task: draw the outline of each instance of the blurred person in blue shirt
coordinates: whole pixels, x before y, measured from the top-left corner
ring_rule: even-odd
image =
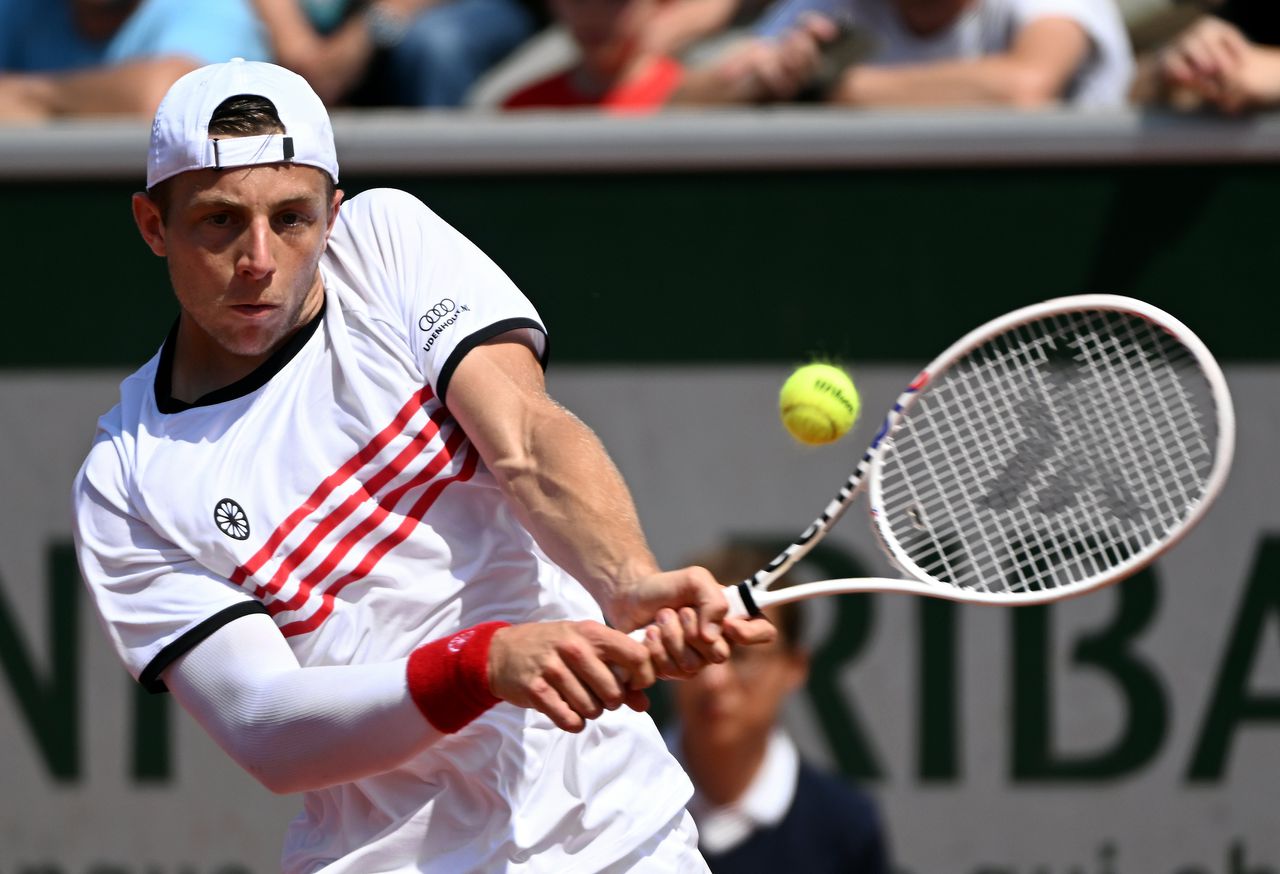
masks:
[[[152,115],[165,91],[182,75],[201,65],[242,57],[251,60],[267,60],[268,49],[264,34],[248,0],[0,0],[0,120],[39,120],[60,115]]]
[[[326,103],[444,107],[458,106],[474,81],[535,32],[545,20],[539,0],[276,0],[253,0],[267,30],[276,62],[302,75]]]

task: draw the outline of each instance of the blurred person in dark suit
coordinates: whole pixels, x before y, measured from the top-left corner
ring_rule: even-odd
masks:
[[[242,57],[251,60],[267,59],[267,44],[248,0],[0,0],[0,120],[37,121],[61,115],[152,115],[164,93],[180,76],[202,65]]]
[[[787,870],[816,874],[885,874],[889,869],[887,842],[876,806],[867,794],[805,762],[777,720],[791,694],[806,685],[810,654],[802,642],[801,605],[794,603],[767,609],[765,613],[778,629],[777,640],[769,645],[735,648],[728,662],[709,666],[695,677],[671,684],[678,724],[667,741],[693,781],[696,790],[687,808],[698,826],[700,850],[714,874],[776,874]],[[769,561],[774,554],[754,547],[727,546],[694,558],[692,563],[706,568],[720,580],[744,580]]]

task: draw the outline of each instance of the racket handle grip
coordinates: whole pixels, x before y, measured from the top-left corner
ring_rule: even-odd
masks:
[[[727,616],[734,617],[744,617],[752,615],[752,612],[744,602],[741,585],[724,586],[724,593],[728,606]],[[643,626],[629,633],[629,637],[638,642],[644,642],[648,626]]]

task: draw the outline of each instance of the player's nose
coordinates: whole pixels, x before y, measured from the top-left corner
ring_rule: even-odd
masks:
[[[243,275],[253,279],[262,279],[272,274],[275,269],[274,255],[271,248],[271,229],[268,221],[264,219],[251,222],[240,240],[241,246],[237,263],[237,271]]]

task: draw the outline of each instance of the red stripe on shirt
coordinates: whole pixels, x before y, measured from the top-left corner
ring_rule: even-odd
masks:
[[[466,436],[461,427],[456,427],[441,449],[418,474],[377,500],[370,514],[342,537],[321,563],[301,581],[297,592],[286,601],[274,601],[266,605],[269,613],[274,616],[301,608],[310,597],[315,586],[321,582],[355,546],[386,519],[403,496],[411,490],[425,486],[451,461]]]
[[[337,594],[348,585],[361,579],[369,574],[385,554],[405,540],[420,522],[430,508],[448,486],[455,482],[469,480],[477,468],[478,453],[473,449],[467,453],[460,470],[453,476],[437,480],[430,485],[418,499],[395,530],[369,550],[354,570],[345,575],[324,592],[321,606],[309,618],[284,625],[280,629],[283,636],[288,637],[310,632],[319,627],[332,612],[335,606]]]
[[[397,435],[401,433],[414,414],[435,396],[429,385],[414,393],[389,424],[366,445],[323,481],[303,503],[297,508],[277,527],[259,550],[247,562],[236,569],[231,576],[231,583],[238,585],[261,569],[288,535],[306,518],[317,509],[336,488],[352,476],[373,458]]]
[[[303,563],[323,539],[360,506],[370,499],[396,476],[403,472],[439,432],[440,425],[450,415],[442,406],[397,455],[358,488],[316,525],[310,534],[284,558],[269,580],[255,589],[253,595],[260,600],[276,595],[284,585],[290,573]]]

